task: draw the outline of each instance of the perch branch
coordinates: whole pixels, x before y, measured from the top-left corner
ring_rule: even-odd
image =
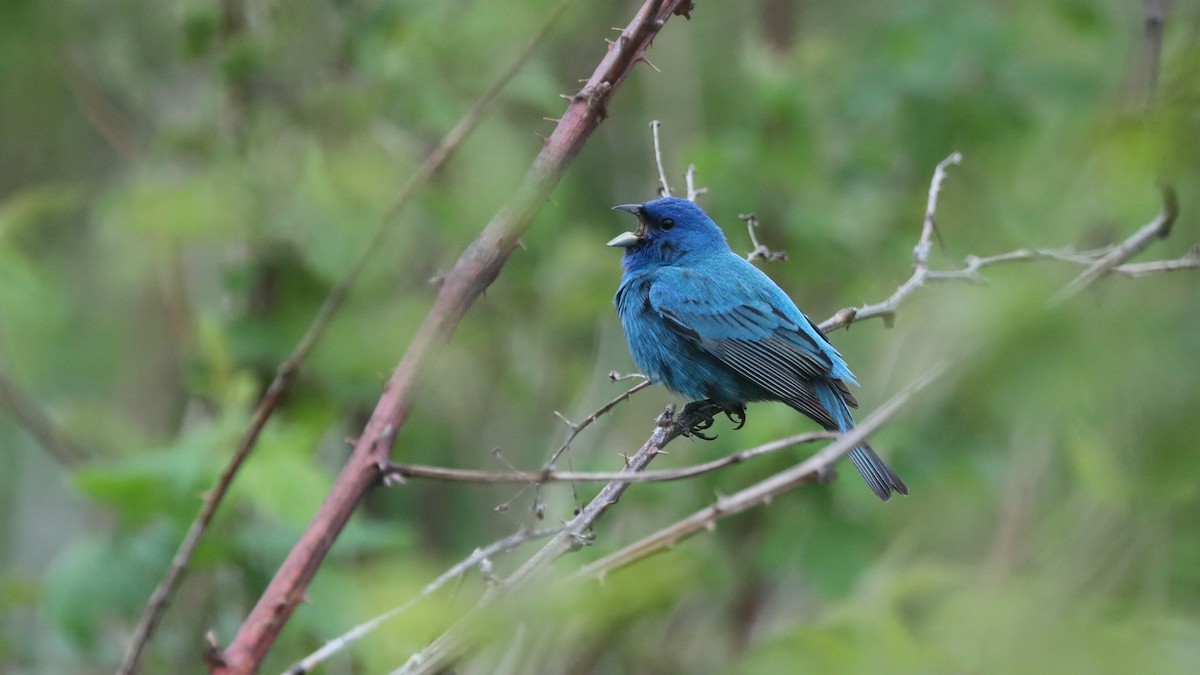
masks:
[[[226,496],[236,475],[252,451],[264,427],[281,400],[281,395],[299,370],[335,315],[341,308],[363,272],[394,228],[400,214],[416,193],[452,156],[466,138],[478,125],[506,85],[519,73],[571,0],[563,0],[550,14],[544,23],[508,66],[429,155],[401,189],[396,199],[382,217],[367,244],[359,253],[346,274],[329,292],[311,323],[291,353],[280,365],[253,412],[250,424],[239,439],[232,455],[212,489],[205,496],[201,508],[177,550],[167,571],[152,594],[117,671],[118,675],[130,675],[137,672],[144,649],[152,637],[179,585],[216,511]]]
[[[566,111],[529,169],[515,197],[504,206],[464,252],[440,285],[437,299],[390,378],[379,401],[329,494],[234,638],[212,666],[214,674],[254,673],[286,621],[304,596],[305,589],[360,500],[379,479],[378,465],[386,460],[415,395],[415,386],[430,357],[437,352],[477,297],[496,278],[532,220],[590,136],[605,117],[608,101],[642,56],[652,40],[673,14],[690,11],[691,3],[684,0],[647,0],[601,61],[583,88],[570,99]]]
[[[545,470],[535,471],[496,472],[481,470],[457,469],[433,466],[390,463],[383,469],[385,480],[414,478],[440,481],[488,484],[521,483],[543,484],[557,482],[623,482],[636,483],[677,481],[716,471],[739,464],[751,459],[800,444],[836,438],[838,434],[831,432],[811,432],[783,438],[707,462],[677,469],[646,471],[634,474],[624,472],[594,472]]]
[[[918,394],[946,372],[949,364],[944,362],[934,366],[926,374],[897,394],[849,432],[816,454],[795,466],[752,485],[732,495],[719,498],[710,506],[592,563],[585,566],[567,579],[572,580],[599,577],[675,545],[703,530],[712,530],[719,520],[769,502],[774,497],[800,485],[820,481],[837,461],[881,427]]]
[[[631,483],[623,479],[608,484],[542,548],[505,580],[489,589],[469,612],[424,649],[414,654],[404,666],[394,671],[393,675],[415,675],[441,672],[466,647],[474,632],[475,622],[482,610],[507,594],[516,592],[543,573],[553,562],[566,553],[591,543],[590,529],[598,518],[610,507],[616,503]],[[665,445],[682,433],[684,426],[675,423],[673,406],[669,406],[658,418],[651,436],[636,453],[628,458],[621,474],[625,476],[641,472],[662,450]]]

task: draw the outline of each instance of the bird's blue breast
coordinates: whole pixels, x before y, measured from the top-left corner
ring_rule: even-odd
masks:
[[[653,382],[661,384],[673,392],[692,400],[711,399],[722,404],[733,404],[766,398],[766,393],[754,384],[730,372],[728,367],[684,338],[668,325],[664,317],[652,308],[649,295],[654,282],[655,271],[626,272],[614,299],[635,365]]]

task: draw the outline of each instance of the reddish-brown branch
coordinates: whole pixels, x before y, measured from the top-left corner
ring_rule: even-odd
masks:
[[[288,556],[212,672],[224,674],[255,672],[278,634],[303,597],[305,589],[360,500],[379,477],[378,465],[387,460],[398,430],[404,422],[413,399],[416,383],[429,359],[446,340],[475,299],[495,279],[534,216],[603,118],[611,95],[637,63],[655,35],[672,15],[691,6],[686,0],[647,0],[610,49],[580,92],[571,97],[566,111],[527,173],[518,194],[490,222],[443,279],[435,304],[390,378],[375,409],[331,491]]]
[[[265,425],[278,405],[282,394],[301,367],[333,318],[343,305],[363,272],[381,247],[388,234],[392,231],[400,213],[420,188],[444,165],[466,138],[478,125],[506,85],[518,73],[564,10],[569,0],[565,0],[546,17],[546,21],[506,69],[429,155],[401,189],[395,201],[381,219],[366,246],[362,249],[345,276],[331,289],[310,325],[291,353],[280,365],[252,415],[251,422],[240,438],[233,453],[214,486],[205,496],[201,508],[182,541],[169,567],[152,594],[117,671],[118,675],[127,675],[137,671],[145,648],[153,636],[207,529],[241,467],[250,455]]]

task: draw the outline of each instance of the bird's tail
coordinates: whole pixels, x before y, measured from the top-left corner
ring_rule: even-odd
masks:
[[[908,495],[908,489],[903,481],[874,451],[868,444],[864,443],[852,449],[848,454],[851,461],[875,494],[883,501],[887,501],[893,492]],[[838,423],[839,428],[829,430],[847,432],[854,428],[854,422],[848,407],[846,398],[849,394],[841,383],[837,381],[831,383],[818,383],[813,387],[821,403]]]

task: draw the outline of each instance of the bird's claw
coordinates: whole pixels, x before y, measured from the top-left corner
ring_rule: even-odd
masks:
[[[710,400],[692,402],[686,405],[677,418],[676,422],[683,427],[683,435],[699,438],[705,440],[714,440],[716,435],[709,435],[702,433],[714,425],[714,416],[718,413],[724,413],[735,426],[733,430],[740,430],[744,425],[746,420],[745,407],[741,405],[726,407]]]
[[[718,411],[711,401],[695,401],[686,405],[675,421],[683,428],[682,435],[699,438],[703,440],[714,440],[716,435],[710,436],[702,432],[713,426],[715,420],[713,414]]]
[[[740,430],[745,424],[746,420],[745,407],[740,406],[732,410],[728,409],[723,411],[731,422],[731,423],[735,424],[734,430]]]

